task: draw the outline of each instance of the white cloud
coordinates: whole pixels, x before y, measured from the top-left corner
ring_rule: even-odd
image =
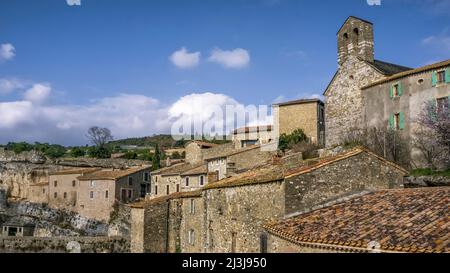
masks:
[[[12,44],[8,43],[4,44],[1,44],[0,47],[0,61],[3,61],[12,59],[15,55],[15,48]]]
[[[184,47],[179,50],[174,52],[169,58],[170,61],[176,66],[183,69],[190,68],[194,67],[198,65],[200,61],[200,57],[201,53],[197,52],[189,53],[186,48],[185,49]]]
[[[19,124],[29,122],[33,119],[33,106],[31,102],[25,101],[18,101],[16,102],[4,102],[0,103],[0,129],[4,130],[5,129],[13,129]]]
[[[18,89],[24,88],[24,83],[20,80],[14,78],[11,78],[7,79],[0,79],[0,95],[4,94],[8,94]]]
[[[449,29],[446,29],[439,34],[430,36],[422,40],[422,44],[426,46],[430,46],[437,50],[444,52],[450,52],[450,33]]]
[[[35,84],[29,89],[24,93],[24,99],[35,103],[40,103],[45,101],[49,96],[51,92],[51,88],[50,84],[44,83],[37,83],[39,84]]]
[[[81,4],[81,0],[66,0],[67,5],[72,6],[77,5],[75,6],[80,6]]]
[[[227,68],[231,68],[238,69],[243,68],[249,65],[250,61],[250,55],[248,51],[244,49],[239,48],[232,50],[228,51],[226,50],[222,50],[217,48],[212,51],[211,56],[207,59],[211,62],[215,62]]]

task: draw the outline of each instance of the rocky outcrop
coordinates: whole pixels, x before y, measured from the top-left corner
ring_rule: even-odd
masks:
[[[438,176],[420,176],[418,177],[410,176],[405,178],[405,182],[404,184],[405,188],[409,188],[428,187],[450,186],[450,177]]]
[[[24,152],[17,154],[15,152],[11,151],[0,150],[0,163],[3,162],[24,162],[36,164],[44,164],[47,160],[45,156],[42,153],[35,151]]]

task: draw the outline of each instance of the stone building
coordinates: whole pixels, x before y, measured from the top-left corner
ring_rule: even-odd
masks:
[[[188,191],[197,190],[201,188],[206,185],[207,185],[208,181],[208,168],[206,164],[203,164],[198,167],[189,170],[180,174],[181,180],[181,191]]]
[[[33,203],[39,203],[48,204],[49,202],[49,182],[47,181],[48,182],[43,182],[32,184],[30,184],[30,192],[28,200]]]
[[[365,20],[350,16],[345,22],[339,30],[337,34],[338,44],[338,69],[325,91],[324,95],[326,99],[325,109],[326,145],[331,146],[340,144],[347,135],[349,130],[356,130],[364,128],[364,121],[363,91],[361,88],[379,80],[385,79],[395,74],[410,70],[410,68],[381,61],[374,59],[374,52],[373,24]]]
[[[450,104],[450,60],[437,63],[397,74],[374,82],[366,86],[362,87],[362,98],[364,109],[363,114],[364,126],[368,128],[387,129],[396,130],[408,146],[406,148],[410,153],[410,160],[412,165],[417,166],[429,167],[424,160],[423,155],[419,149],[411,145],[420,127],[417,123],[421,112],[427,102],[431,102],[436,105],[437,111],[448,111]]]
[[[143,201],[132,205],[131,230],[132,251],[165,252],[260,252],[260,237],[264,232],[263,226],[268,222],[286,217],[292,214],[305,211],[349,195],[366,191],[402,187],[403,176],[407,173],[404,169],[364,149],[359,148],[339,155],[315,160],[303,163],[293,164],[292,158],[286,161],[274,159],[266,164],[215,182],[211,182],[199,191],[175,193],[156,199]]]
[[[12,236],[16,237],[33,236],[34,234],[35,229],[35,225],[31,222],[19,216],[15,216],[11,218],[6,222],[2,224],[2,236]]]
[[[398,252],[425,253],[446,253],[450,252],[448,241],[450,230],[449,225],[443,224],[448,222],[450,187],[439,187],[435,188],[397,189],[383,190],[359,195],[319,209],[270,223],[264,226],[267,232],[260,240],[261,246],[265,247],[264,252],[282,253],[355,252],[384,252],[393,253]]]
[[[259,144],[260,145],[268,143],[277,138],[273,136],[272,125],[266,125],[264,126],[250,126],[237,129],[231,132],[232,141],[235,145],[236,150],[237,149]]]
[[[274,127],[278,129],[279,134],[290,134],[297,129],[303,129],[304,133],[309,137],[312,142],[321,145],[325,145],[325,124],[324,103],[318,99],[302,99],[276,104],[273,105]]]

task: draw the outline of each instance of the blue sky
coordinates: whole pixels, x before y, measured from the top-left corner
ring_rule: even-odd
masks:
[[[109,126],[116,137],[139,136],[168,132],[170,116],[175,104],[182,108],[197,99],[204,100],[202,105],[213,103],[264,104],[321,94],[337,68],[336,32],[350,14],[374,22],[375,36],[375,55],[377,59],[414,67],[450,58],[450,0],[382,0],[379,6],[368,5],[366,0],[330,1],[270,0],[197,0],[187,1],[163,0],[81,0],[81,5],[68,5],[65,0],[0,0],[0,62],[0,143],[23,140],[56,142],[64,144],[85,144],[84,132],[89,125]]]

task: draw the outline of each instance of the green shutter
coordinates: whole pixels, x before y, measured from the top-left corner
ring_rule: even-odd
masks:
[[[402,84],[400,81],[398,84],[398,95],[399,97],[402,96],[403,90]]]
[[[400,112],[399,115],[400,122],[399,127],[399,129],[404,129],[404,116],[403,112]]]
[[[437,85],[437,73],[438,72],[434,71],[432,73],[432,85],[433,87]]]
[[[394,128],[394,116],[392,113],[389,118],[389,126],[392,131]]]
[[[390,88],[390,97],[392,100],[393,96],[393,85],[391,85]]]
[[[445,77],[445,81],[446,83],[450,83],[450,67],[448,67],[447,69],[446,67]]]

